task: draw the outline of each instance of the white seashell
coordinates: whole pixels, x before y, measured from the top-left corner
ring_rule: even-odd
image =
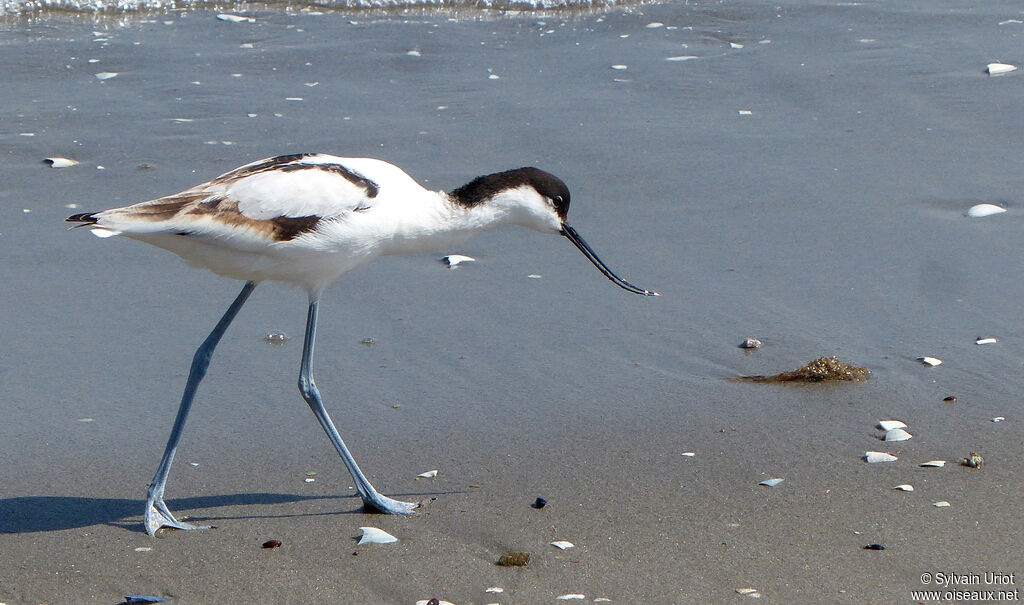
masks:
[[[645,27],[649,29],[655,29],[663,27],[664,24],[660,22],[650,22],[652,23],[648,23]]]
[[[740,109],[742,110],[738,110],[739,115],[744,115],[744,116],[748,115],[752,115],[752,110],[746,109]]]
[[[361,527],[362,535],[358,543],[360,545],[367,543],[382,543],[380,544],[396,542],[398,539],[392,535],[378,528],[372,527]]]
[[[527,277],[531,279],[542,279],[542,275],[536,274],[529,274]]]
[[[619,71],[627,70],[628,66],[624,64],[616,64],[614,65],[610,65],[611,69]]]
[[[136,552],[148,552],[154,550],[150,547],[138,547],[133,550]]]
[[[773,478],[766,480],[762,481],[758,484],[764,486],[773,487],[779,484],[785,480],[782,478]]]
[[[1007,73],[1017,70],[1016,66],[1010,64],[996,63],[991,63],[987,65],[986,70],[989,75],[998,75]]]
[[[735,592],[741,595],[746,596],[753,598],[760,598],[762,595],[757,589],[749,587],[735,589]]]
[[[232,14],[218,14],[216,18],[223,21],[234,23],[244,23],[242,22],[254,23],[256,19],[248,17]]]
[[[901,421],[897,420],[882,420],[878,422],[878,427],[885,431],[888,431],[894,429],[907,428],[907,425]]]
[[[419,50],[413,49],[414,50],[407,51],[406,55],[408,56],[419,57],[421,56],[421,52]]]
[[[49,157],[44,159],[44,161],[49,163],[52,168],[64,168],[77,165],[79,162],[75,160],[67,158],[59,157]]]
[[[938,358],[927,356],[916,358],[923,364],[932,367],[934,367],[942,364],[942,360]]]
[[[944,467],[946,461],[942,460],[930,460],[919,465],[922,467],[932,467],[939,468]]]
[[[119,75],[118,72],[101,72],[95,74],[95,77],[100,80],[105,80],[113,78]]]
[[[895,429],[888,430],[885,435],[884,440],[888,442],[897,441],[905,441],[910,439],[913,436],[902,428],[893,428]]]
[[[574,593],[564,594],[557,597],[556,596],[556,600],[581,600],[586,598],[584,594]]]
[[[992,422],[997,423],[1005,420],[1007,419],[1003,416],[992,417]]]
[[[416,476],[419,478],[433,478],[437,476],[438,470],[435,469],[421,473]]]
[[[315,482],[315,478],[310,477],[306,477],[305,479],[304,477],[304,482],[308,483],[312,483]]]
[[[681,62],[686,61],[693,60],[698,58],[698,56],[686,55],[681,55],[679,56],[674,56],[666,57],[664,61],[675,62]]]
[[[490,593],[502,593],[504,592],[502,588],[498,587],[490,587],[485,590],[485,592]]]
[[[445,256],[442,260],[448,264],[449,268],[452,268],[462,263],[475,262],[474,258],[468,256],[456,254]]]
[[[947,501],[939,501],[934,503],[933,502],[933,506],[938,507],[949,507],[952,505]]]
[[[973,218],[978,218],[1006,212],[1006,209],[996,205],[987,203],[973,205],[965,214],[965,216]]]
[[[566,550],[575,546],[574,544],[568,541],[554,541],[549,544],[562,550]]]
[[[868,451],[863,456],[867,463],[872,463],[889,462],[896,461],[898,457],[884,452]]]
[[[729,46],[733,49],[742,49],[744,45],[742,44],[731,42]]]
[[[693,457],[695,456],[695,452],[683,452],[681,455],[685,457]]]
[[[78,419],[79,422],[85,422],[83,423],[93,422],[94,420],[93,418],[89,417],[86,417]]]
[[[998,342],[997,338],[991,337],[978,337],[975,344],[979,345],[990,344],[994,344]]]
[[[902,484],[894,487],[893,489],[908,492],[912,492],[915,490],[914,489],[913,485],[909,484]]]

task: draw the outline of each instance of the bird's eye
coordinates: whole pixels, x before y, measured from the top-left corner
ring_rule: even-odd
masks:
[[[551,201],[553,205],[558,206],[562,204],[564,199],[560,196],[555,196]]]

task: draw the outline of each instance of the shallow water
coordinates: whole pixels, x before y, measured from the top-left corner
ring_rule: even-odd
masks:
[[[125,579],[200,600],[251,594],[242,579],[217,581],[184,535],[163,542],[161,557],[188,562],[209,582],[185,585],[153,566],[119,555],[125,541],[135,544],[144,488],[159,459],[192,352],[240,287],[135,242],[65,231],[64,217],[175,192],[262,156],[307,151],[387,158],[433,189],[452,189],[480,173],[533,164],[562,176],[574,193],[570,221],[615,271],[664,295],[650,300],[615,289],[566,242],[518,229],[491,231],[452,251],[477,258],[451,271],[430,255],[382,259],[329,288],[323,302],[315,371],[326,401],[355,456],[382,491],[438,495],[429,516],[401,524],[404,559],[324,569],[322,533],[366,525],[349,512],[348,480],[295,389],[306,296],[296,290],[261,285],[226,337],[203,384],[167,490],[172,508],[218,518],[220,538],[194,538],[208,556],[238,557],[238,544],[273,528],[308,546],[281,567],[321,572],[320,593],[273,568],[256,567],[289,595],[334,594],[372,602],[414,602],[419,586],[446,586],[456,603],[478,599],[473,578],[488,578],[490,553],[555,523],[579,546],[572,564],[543,558],[515,597],[533,603],[576,587],[623,602],[719,601],[748,583],[785,602],[904,600],[925,569],[959,564],[967,543],[979,572],[999,566],[1024,573],[1024,560],[1005,542],[1021,524],[1009,502],[1021,500],[1019,369],[1024,358],[1019,201],[1024,101],[1022,76],[985,76],[987,62],[1019,62],[1021,14],[1004,5],[784,3],[635,5],[582,14],[308,14],[257,8],[254,23],[228,23],[201,9],[86,22],[57,15],[2,24],[0,215],[0,320],[7,342],[0,371],[5,387],[0,506],[9,520],[0,547],[27,562],[0,579],[0,596],[12,603],[116,595]],[[779,373],[830,354],[873,371],[867,383],[817,389],[734,383],[730,376]],[[882,448],[872,424],[887,417],[903,419],[913,435],[893,468],[861,463],[862,451]],[[984,470],[922,472],[913,461],[965,456],[970,449],[985,455]],[[518,501],[553,495],[552,518],[519,517]],[[970,220],[962,212],[981,201],[1010,208],[1002,215]],[[861,545],[885,539],[895,557],[866,559]],[[919,509],[941,498],[955,503],[940,519]],[[911,476],[921,502],[888,490]],[[54,170],[41,162],[52,155],[75,158],[79,166]],[[748,355],[736,346],[748,335],[764,340],[764,348]],[[434,467],[443,471],[429,488],[412,477]],[[755,484],[770,475],[787,480],[768,494]],[[282,347],[262,342],[271,330],[293,337]],[[935,369],[914,361],[924,354],[945,360]],[[976,346],[977,336],[998,336],[996,345]],[[305,471],[318,470],[317,483],[301,484]],[[81,569],[58,582],[47,573]],[[90,567],[86,547],[104,553]]]

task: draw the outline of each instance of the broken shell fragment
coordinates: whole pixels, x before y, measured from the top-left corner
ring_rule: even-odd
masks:
[[[433,478],[437,476],[438,470],[435,469],[421,473],[416,476],[419,478]]]
[[[759,598],[763,595],[756,589],[751,587],[736,588],[735,591],[736,593],[741,595],[746,596],[753,598]]]
[[[373,527],[361,527],[362,535],[358,543],[360,545],[367,543],[382,543],[380,544],[396,542],[399,539],[381,529]]]
[[[749,349],[756,349],[760,348],[763,344],[761,340],[754,338],[750,337],[745,339],[739,346],[740,348]]]
[[[80,163],[74,159],[59,157],[48,157],[44,158],[44,162],[49,163],[52,168],[64,168],[74,166]]]
[[[559,541],[554,541],[549,544],[563,550],[572,548],[576,545],[568,541],[561,540]]]
[[[485,592],[490,593],[502,593],[504,592],[503,588],[499,587],[490,587],[486,589],[485,588]]]
[[[939,501],[933,503],[933,506],[938,507],[949,507],[952,505],[947,501]]]
[[[443,262],[447,263],[449,268],[453,268],[460,264],[465,263],[475,262],[474,258],[468,256],[456,254],[452,254],[454,255],[449,255],[442,258]]]
[[[994,204],[984,203],[975,205],[968,209],[964,216],[974,218],[978,218],[1006,212],[1006,209]]]
[[[963,466],[980,469],[985,461],[982,456],[972,451],[969,453],[969,457],[963,458],[961,462]]]
[[[942,364],[942,360],[937,358],[928,356],[918,357],[917,360],[923,364],[932,367],[934,367]]]
[[[241,23],[245,22],[250,23],[254,23],[256,19],[248,17],[232,14],[218,14],[216,18],[223,21],[235,23]]]
[[[909,440],[913,436],[902,428],[895,428],[887,431],[884,438],[886,442]]]
[[[773,487],[779,484],[785,480],[782,478],[772,478],[760,482],[759,485]]]
[[[1003,416],[992,417],[991,421],[995,423],[1001,422],[1007,419]]]
[[[557,597],[556,596],[556,600],[581,600],[586,598],[584,594],[574,593],[564,594]]]
[[[500,566],[525,566],[529,562],[530,556],[529,552],[517,551],[511,551],[500,556],[496,564]]]
[[[993,337],[977,337],[975,344],[979,345],[990,344],[994,344],[998,342],[998,339]]]
[[[1018,68],[1012,64],[996,63],[989,63],[986,68],[986,72],[990,75],[1000,75],[1014,71]]]
[[[898,460],[898,457],[884,452],[868,451],[863,456],[866,462],[871,463],[890,462]]]
[[[93,75],[98,79],[102,81],[103,80],[107,80],[118,76],[120,74],[117,72],[101,72]]]
[[[899,484],[892,489],[907,492],[914,492],[914,487],[910,484]]]
[[[897,420],[880,420],[877,426],[884,431],[889,431],[894,429],[898,429],[907,428],[907,425],[901,421]]]
[[[927,467],[942,468],[945,464],[945,460],[930,460],[919,465],[922,467]]]

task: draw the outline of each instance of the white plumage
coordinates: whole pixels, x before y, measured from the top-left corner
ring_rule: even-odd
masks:
[[[521,168],[479,177],[448,193],[424,189],[398,167],[377,159],[340,157],[323,154],[295,154],[256,161],[179,193],[122,208],[71,216],[67,220],[93,229],[100,236],[122,235],[170,250],[194,266],[206,268],[224,276],[246,281],[245,286],[195,355],[180,407],[159,467],[149,488],[143,525],[152,536],[159,528],[198,529],[204,528],[176,520],[162,499],[167,477],[194,395],[220,338],[259,282],[271,280],[296,284],[309,292],[309,304],[299,383],[302,394],[349,470],[365,508],[398,514],[412,513],[418,505],[387,498],[376,491],[359,468],[327,413],[312,375],[312,360],[320,296],[326,287],[341,275],[382,255],[431,251],[449,247],[488,227],[512,224],[566,237],[609,279],[630,292],[651,296],[657,294],[632,285],[612,272],[566,221],[570,201],[569,190],[559,178],[535,168]]]

